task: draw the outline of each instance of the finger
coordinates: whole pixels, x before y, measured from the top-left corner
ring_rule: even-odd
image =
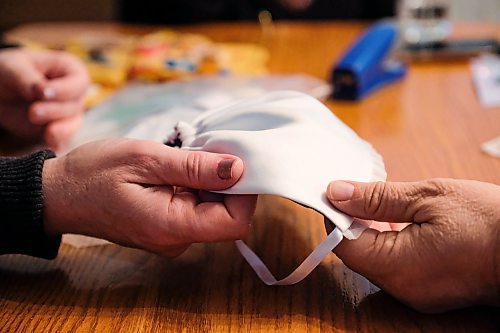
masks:
[[[28,114],[30,121],[34,124],[38,124],[42,125],[52,121],[71,117],[79,113],[83,113],[84,107],[83,101],[80,100],[76,101],[61,102],[55,101],[45,101],[37,102],[33,103],[29,110]]]
[[[239,221],[244,224],[251,224],[251,218],[255,212],[258,196],[256,195],[226,195],[224,200],[227,210],[230,215],[234,220]]]
[[[123,143],[128,146],[123,157],[128,167],[133,169],[131,182],[161,185],[171,185],[211,191],[223,190],[234,185],[242,175],[244,167],[242,160],[237,157],[226,154],[219,154],[197,151],[190,151],[168,147],[164,145],[147,141],[131,140]]]
[[[425,222],[420,220],[415,216],[424,203],[426,198],[432,197],[440,194],[441,190],[430,181],[422,182],[407,183],[387,182],[363,183],[347,181],[336,181],[329,184],[327,192],[327,197],[334,206],[340,210],[352,216],[364,219],[371,220],[391,222]]]
[[[250,195],[227,195],[224,203],[208,202],[199,204],[196,208],[195,212],[197,216],[197,227],[193,233],[195,242],[214,242],[241,239],[245,237],[251,225],[251,218],[255,210],[256,200],[256,196]]]
[[[43,97],[44,100],[49,100],[68,101],[82,98],[87,90],[90,83],[89,75],[84,65],[76,58],[65,53],[53,52],[42,55],[38,60],[46,76],[47,80],[36,87]]]
[[[380,267],[379,271],[381,272],[383,268],[394,266],[391,262],[393,260],[390,254],[390,248],[394,246],[395,240],[397,236],[397,232],[386,232],[382,233],[372,229],[366,229],[358,239],[350,240],[344,238],[333,251],[348,267],[370,279],[375,275],[377,271],[376,266]]]
[[[72,117],[59,120],[49,123],[46,127],[44,135],[44,140],[47,146],[55,150],[61,149],[69,142],[72,137],[78,130],[80,128],[83,121],[83,114],[78,114]]]
[[[40,96],[36,88],[36,87],[44,84],[46,80],[43,74],[32,62],[27,61],[23,61],[18,63],[16,62],[11,65],[6,71],[1,73],[3,79],[11,84],[14,91],[27,101],[32,101],[40,98]]]
[[[40,141],[43,137],[44,127],[42,126],[32,124],[28,119],[28,113],[29,103],[22,101],[13,101],[11,102],[0,102],[0,127],[3,129],[19,138],[23,139]]]
[[[169,214],[171,220],[177,221],[172,228],[178,229],[174,232],[186,244],[200,242],[211,242],[240,239],[246,235],[250,227],[251,219],[255,209],[256,200],[256,196],[250,195],[226,196],[224,203],[218,202],[206,202],[196,203],[192,201],[186,201],[183,198],[176,195],[170,203]]]
[[[358,239],[350,240],[344,238],[333,251],[348,267],[376,283],[379,287],[383,287],[383,281],[387,280],[389,276],[397,276],[400,270],[404,270],[405,266],[415,264],[418,257],[421,253],[415,249],[416,244],[415,237],[419,232],[419,226],[414,224],[401,231],[388,231],[382,232],[372,229],[368,229],[363,232]]]
[[[197,194],[194,193],[190,191],[183,191],[179,192],[175,191],[174,196],[175,200],[178,201],[182,202],[182,205],[186,206],[195,207],[200,203],[200,199]]]

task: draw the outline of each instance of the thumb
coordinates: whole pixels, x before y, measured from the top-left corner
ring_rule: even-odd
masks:
[[[390,276],[397,276],[405,263],[414,264],[415,254],[422,254],[414,249],[418,242],[414,237],[421,231],[421,227],[416,223],[430,222],[428,213],[425,208],[432,197],[441,194],[442,189],[433,181],[399,183],[397,182],[385,182],[363,183],[348,181],[336,181],[329,184],[327,192],[327,197],[336,208],[356,218],[379,221],[414,222],[401,231],[389,231],[381,232],[371,229],[365,230],[358,239],[351,240],[343,239],[339,245],[333,251],[348,267],[361,274],[382,288],[387,288],[386,282],[391,280]]]
[[[198,151],[188,151],[172,148],[173,152],[171,152],[169,161],[166,161],[169,167],[164,176],[166,181],[172,185],[211,191],[223,190],[232,186],[237,182],[243,173],[244,166],[241,159],[232,155],[220,154]]]
[[[327,192],[327,196],[330,202],[338,209],[351,216],[363,219],[390,222],[419,222],[416,218],[417,211],[421,208],[425,198],[436,195],[438,190],[425,182],[410,182],[406,183],[390,182],[384,182],[362,183],[350,181],[335,181],[329,184]]]
[[[181,149],[168,147],[161,144],[148,143],[148,149],[147,153],[139,154],[139,158],[133,167],[135,176],[138,177],[137,182],[155,185],[170,185],[210,191],[216,191],[226,189],[234,185],[239,179],[243,173],[244,166],[241,159],[233,155],[212,153],[200,151],[189,151]],[[139,140],[138,144],[142,144]]]

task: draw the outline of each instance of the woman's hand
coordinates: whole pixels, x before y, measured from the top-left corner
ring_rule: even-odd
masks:
[[[75,233],[103,238],[122,245],[144,249],[165,256],[175,256],[181,254],[191,243],[230,240],[243,238],[249,230],[256,203],[256,195],[218,195],[199,190],[220,190],[228,188],[235,184],[243,173],[243,162],[235,156],[200,152],[190,152],[147,141],[119,139],[89,143],[71,151],[68,155],[47,160],[44,165],[42,183],[44,198],[44,221],[47,234]]]
[[[330,184],[327,193],[329,199],[336,208],[359,219],[401,223],[410,222],[402,231],[379,231],[369,228],[356,240],[343,240],[334,251],[343,262],[398,299],[423,312],[438,312],[478,304],[500,304],[500,186],[469,180],[438,179],[411,183],[362,183],[337,181]]]
[[[89,84],[89,76],[84,66],[78,59],[64,52],[52,51],[39,51],[20,49],[11,49],[0,51],[0,127],[14,135],[25,140],[34,141],[44,141],[47,146],[53,149],[59,149],[66,143],[81,125],[84,110],[83,99]]]

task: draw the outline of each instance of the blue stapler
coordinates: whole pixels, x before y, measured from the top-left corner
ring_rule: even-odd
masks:
[[[396,61],[388,60],[388,55],[397,41],[398,31],[396,25],[389,22],[381,22],[372,26],[356,41],[335,66],[332,73],[333,94],[333,98],[345,100],[357,100],[361,99],[374,90],[403,77],[406,72],[406,66]]]

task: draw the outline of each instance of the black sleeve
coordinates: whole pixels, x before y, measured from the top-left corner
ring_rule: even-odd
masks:
[[[48,236],[44,234],[43,216],[42,170],[45,160],[56,156],[49,150],[43,150],[27,156],[12,158],[0,158],[0,254],[23,254],[48,259],[56,258],[62,236]]]
[[[0,50],[5,49],[14,48],[16,48],[21,47],[19,46],[21,45],[12,43],[8,43],[2,42],[0,39]]]
[[[5,42],[4,38],[0,34],[0,50],[3,49],[13,48],[17,48],[21,46],[20,44],[12,43]]]

